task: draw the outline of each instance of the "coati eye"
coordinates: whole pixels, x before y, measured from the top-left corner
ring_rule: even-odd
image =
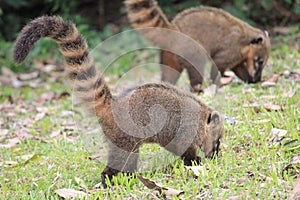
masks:
[[[262,59],[258,61],[258,63],[260,66],[264,64],[264,59],[263,61]]]

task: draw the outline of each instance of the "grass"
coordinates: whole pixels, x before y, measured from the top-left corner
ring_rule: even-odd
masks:
[[[225,124],[226,131],[221,148],[220,154],[217,159],[203,161],[199,177],[195,176],[192,171],[186,169],[180,159],[174,159],[173,168],[164,168],[140,173],[145,177],[172,188],[185,191],[181,196],[167,196],[173,199],[228,199],[232,198],[247,199],[286,199],[294,186],[295,179],[300,170],[300,163],[291,165],[292,157],[299,153],[300,129],[300,108],[299,81],[281,76],[276,86],[268,88],[262,88],[260,83],[251,85],[235,82],[222,88],[215,98],[199,95],[207,104],[219,110],[236,121],[235,125]],[[11,148],[1,148],[0,167],[0,199],[59,199],[58,195],[53,192],[57,189],[66,188],[85,191],[90,194],[89,199],[155,199],[156,192],[145,187],[138,179],[136,174],[132,177],[124,174],[120,174],[114,178],[112,186],[107,189],[95,189],[100,180],[100,175],[105,165],[104,160],[90,159],[89,156],[100,152],[100,157],[105,157],[106,152],[96,134],[88,134],[87,127],[91,129],[93,123],[83,116],[80,110],[73,108],[71,96],[38,103],[37,99],[43,94],[52,91],[58,96],[63,92],[69,90],[60,79],[54,84],[47,79],[35,88],[30,87],[16,88],[9,86],[0,86],[0,105],[5,105],[0,114],[0,128],[9,132],[4,137],[0,135],[1,144],[7,144],[18,135],[23,137],[19,144]],[[264,72],[264,77],[269,77],[274,73],[280,73],[286,70],[299,72],[299,47],[295,44],[285,45],[281,42],[293,41],[293,36],[281,38],[277,38],[277,45],[273,48],[268,68]],[[115,68],[109,72],[108,81],[110,86],[117,90],[115,83],[124,72],[122,66],[126,65],[126,71],[129,62],[136,63],[149,60],[139,55],[147,54],[153,63],[153,52],[143,53],[143,51],[138,54],[128,54],[115,62]],[[151,66],[151,70],[134,72],[118,84],[127,86],[136,77],[143,75],[143,81],[159,77],[159,69]],[[144,145],[141,152],[147,165],[148,152],[153,152],[157,157],[167,154],[156,145]],[[287,133],[279,145],[274,141],[270,135],[272,128],[285,129]],[[268,111],[262,107],[266,102],[282,106],[282,111]],[[187,80],[182,79],[180,87],[186,87]],[[46,114],[40,119],[36,119],[39,113]],[[246,107],[254,103],[259,107]],[[286,145],[293,140],[295,145]],[[12,104],[8,102],[9,97],[13,100]]]

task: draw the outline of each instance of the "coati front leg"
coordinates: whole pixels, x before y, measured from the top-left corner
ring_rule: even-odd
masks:
[[[160,61],[163,66],[161,66],[161,80],[165,82],[168,82],[172,84],[176,84],[177,81],[180,76],[181,72],[182,74],[183,69],[178,63],[176,57],[173,53],[166,51],[161,50],[160,57]]]
[[[201,161],[201,159],[198,155],[197,157],[197,146],[193,145],[191,145],[185,152],[181,157],[183,159],[184,163],[184,165],[191,166],[193,162],[198,163],[202,162]]]
[[[116,144],[111,143],[113,142],[109,142],[109,147],[108,160],[105,168],[102,172],[101,176],[103,188],[107,188],[106,179],[107,177],[110,181],[111,180],[113,176],[117,175],[120,172],[125,172],[131,174],[131,173],[136,171],[137,169],[138,160],[139,156],[139,147],[140,145],[128,140],[125,138],[121,138],[118,142],[122,141],[122,143]]]

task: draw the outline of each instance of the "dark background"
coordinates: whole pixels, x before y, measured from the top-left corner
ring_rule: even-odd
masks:
[[[98,31],[103,31],[108,24],[116,31],[124,25],[128,25],[125,9],[123,5],[123,1],[117,0],[0,0],[0,39],[9,40],[14,40],[18,32],[29,20],[41,15],[59,15],[65,18],[70,19],[77,24],[86,24],[91,29]],[[170,19],[177,13],[192,6],[205,5],[213,6],[223,8],[237,17],[249,23],[258,27],[263,27],[266,29],[273,26],[284,26],[294,24],[300,21],[300,0],[264,0],[260,1],[256,0],[252,1],[242,0],[226,1],[220,0],[203,0],[199,1],[191,0],[157,0],[160,6]]]

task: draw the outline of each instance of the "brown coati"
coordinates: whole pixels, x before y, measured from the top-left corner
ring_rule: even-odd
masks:
[[[201,149],[207,158],[212,158],[219,150],[220,140],[222,137],[224,129],[222,116],[218,112],[213,110],[204,104],[190,93],[186,93],[168,84],[148,84],[133,88],[118,96],[113,96],[103,79],[102,75],[95,66],[94,60],[89,52],[87,43],[83,36],[79,34],[77,29],[74,24],[66,21],[59,17],[43,16],[32,21],[22,29],[15,43],[13,54],[14,61],[18,63],[22,62],[28,54],[35,42],[44,37],[49,37],[56,41],[59,46],[60,51],[64,56],[66,69],[68,78],[74,83],[72,89],[75,96],[91,111],[95,113],[106,137],[109,147],[109,152],[107,165],[102,173],[102,177],[103,185],[106,176],[111,177],[121,171],[126,172],[132,172],[137,169],[138,155],[139,147],[144,143],[157,143],[164,147],[175,154],[181,156],[186,164],[190,165],[193,160],[199,161],[200,157],[197,156],[197,148]]]
[[[158,6],[156,0],[126,0],[125,3],[127,10],[129,19],[133,27],[137,28],[154,27],[166,28],[179,31],[189,36],[201,44],[215,63],[219,71],[224,75],[225,70],[231,70],[235,72],[237,76],[246,82],[251,83],[255,83],[261,80],[261,73],[268,59],[270,51],[270,40],[267,32],[255,28],[220,9],[205,6],[188,9],[176,15],[172,22],[169,22],[164,14]],[[194,67],[188,66],[188,62],[180,62],[180,58],[167,51],[161,51],[161,63],[171,68],[162,68],[162,80],[175,84],[180,74],[185,67],[187,69],[192,88],[197,89],[204,79],[201,74],[192,72],[190,69]],[[212,79],[214,80],[218,72],[211,70]],[[152,34],[153,37],[163,37],[158,34]],[[197,66],[195,67],[203,68],[203,66]]]

